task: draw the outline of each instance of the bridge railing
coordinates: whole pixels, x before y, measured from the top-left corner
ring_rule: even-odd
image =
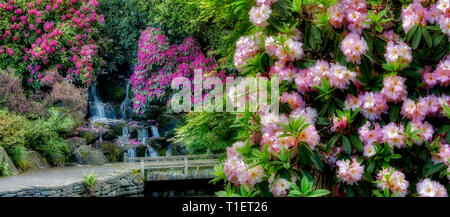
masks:
[[[141,171],[145,179],[146,170],[151,170],[174,169],[179,169],[184,168],[184,174],[187,178],[189,174],[189,168],[212,167],[219,163],[220,154],[210,154],[208,155],[186,155],[168,156],[146,157],[139,157],[129,158],[124,154],[124,162],[131,163],[140,163]]]

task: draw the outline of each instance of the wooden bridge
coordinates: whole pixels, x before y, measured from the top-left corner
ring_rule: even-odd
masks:
[[[125,153],[124,158],[124,163],[140,163],[140,167],[144,181],[178,180],[183,179],[200,179],[213,178],[214,174],[213,167],[219,163],[219,155],[190,155],[168,156],[146,157],[142,157],[128,158]]]

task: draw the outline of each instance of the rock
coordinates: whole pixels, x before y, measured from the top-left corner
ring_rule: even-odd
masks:
[[[88,144],[92,144],[100,138],[100,133],[96,131],[92,130],[83,130],[85,131],[81,131],[80,134],[82,138],[86,139],[86,140]]]
[[[121,179],[119,182],[120,187],[123,187],[121,188],[132,186],[132,185],[129,181],[125,179]]]
[[[11,176],[12,175],[16,175],[20,173],[14,164],[12,160],[11,160],[6,152],[3,147],[0,146],[0,176],[2,175],[9,172]],[[3,164],[7,164],[7,172],[6,171],[2,171],[2,165],[5,165]]]
[[[49,167],[49,165],[44,157],[41,156],[38,152],[31,150],[27,150],[26,153],[26,155],[22,161],[20,161],[19,166],[24,170],[28,170],[45,169]]]
[[[91,147],[86,145],[84,145],[77,148],[74,153],[76,160],[78,164],[98,165],[104,165],[102,164],[108,163],[108,161],[104,154],[102,152]]]
[[[65,120],[68,120],[66,127],[63,130],[63,132],[64,136],[69,137],[74,136],[74,134],[77,128],[81,127],[84,123],[85,125],[86,120],[85,118],[86,114],[81,111],[75,111],[77,112],[72,112],[66,115]],[[63,114],[67,112],[68,110],[68,108],[63,106],[61,107],[55,107],[53,108]]]
[[[151,146],[156,149],[159,149],[164,148],[168,145],[165,137],[152,137],[147,139],[147,144]]]
[[[127,148],[128,147],[124,146],[111,142],[103,142],[101,145],[101,149],[103,150],[106,155],[107,158],[112,162],[123,161],[123,153],[126,152]]]
[[[73,137],[73,138],[66,139],[66,142],[68,146],[71,153],[75,153],[73,152],[79,147],[85,145],[87,145],[87,140],[84,138],[77,137]]]

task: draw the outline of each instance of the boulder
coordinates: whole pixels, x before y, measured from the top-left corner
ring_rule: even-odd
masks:
[[[26,154],[23,160],[19,162],[19,167],[24,170],[30,170],[45,169],[49,167],[49,165],[44,157],[43,157],[37,152],[32,150],[28,150],[27,149]]]
[[[74,155],[78,164],[98,165],[102,165],[109,162],[105,156],[102,151],[98,150],[86,145],[82,145],[75,150]]]
[[[68,146],[70,152],[73,153],[74,153],[77,148],[84,145],[87,145],[87,140],[84,138],[77,137],[73,137],[73,138],[66,139],[66,142]]]
[[[123,153],[126,152],[127,148],[128,147],[124,146],[111,142],[106,141],[101,144],[101,148],[105,154],[109,161],[113,162],[122,161],[123,161]]]
[[[67,137],[74,136],[74,134],[77,128],[81,127],[85,123],[86,119],[85,118],[86,114],[81,111],[75,111],[77,112],[72,112],[66,115],[65,120],[67,124],[66,124],[64,129],[63,130],[63,135]],[[63,114],[67,112],[69,112],[68,111],[67,107],[62,106],[64,107],[54,107],[56,110]]]
[[[7,172],[11,174],[9,175],[16,175],[20,173],[14,164],[12,160],[11,160],[6,152],[3,147],[0,146],[0,176],[6,172],[4,171],[2,171],[2,166],[5,164],[7,164]]]
[[[84,130],[80,132],[81,137],[85,139],[86,139],[86,140],[88,144],[92,144],[100,138],[100,133],[98,131],[90,130]]]

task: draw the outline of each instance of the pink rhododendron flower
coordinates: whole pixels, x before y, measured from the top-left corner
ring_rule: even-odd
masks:
[[[257,7],[253,6],[251,9],[249,13],[250,17],[250,20],[255,26],[260,27],[265,27],[270,24],[266,21],[270,18],[270,13],[271,15],[272,11],[269,5],[264,4]]]
[[[404,132],[403,126],[398,126],[397,124],[393,123],[389,123],[381,129],[382,137],[381,139],[383,143],[387,143],[391,148],[402,148],[406,147],[406,138]]]
[[[417,193],[418,193],[420,197],[448,197],[447,191],[444,185],[443,185],[436,181],[432,181],[431,179],[427,178],[425,179],[420,181],[416,186]]]
[[[286,196],[287,192],[290,188],[290,187],[287,180],[283,178],[279,178],[272,184],[271,191],[273,195],[273,196],[278,197],[282,197]]]
[[[392,168],[393,167],[391,167],[384,169],[380,170],[378,174],[377,175],[377,187],[383,190],[387,188],[391,191],[389,192],[395,193],[396,198],[397,197],[405,197],[407,193],[407,189],[409,185],[409,182],[405,179],[405,175],[401,172]]]
[[[341,44],[340,48],[343,53],[346,57],[346,61],[358,64],[360,64],[361,58],[362,55],[365,54],[368,49],[368,46],[365,40],[359,35],[355,33],[349,33],[344,39]]]
[[[374,93],[375,92],[366,92],[358,97],[359,100],[361,105],[361,110],[360,110],[363,116],[372,121],[374,120],[381,119],[381,114],[386,113],[387,113],[388,108],[387,103],[387,101],[383,94],[382,94],[378,92]]]
[[[340,180],[349,185],[353,185],[359,181],[361,180],[362,175],[364,172],[364,166],[359,163],[358,162],[356,158],[352,158],[350,162],[350,160],[339,160],[335,163],[338,167],[338,169],[337,176]]]
[[[407,92],[405,83],[406,79],[402,77],[398,76],[388,76],[383,79],[383,88],[381,92],[386,98],[388,102],[397,102],[401,101],[405,98],[407,97]]]

